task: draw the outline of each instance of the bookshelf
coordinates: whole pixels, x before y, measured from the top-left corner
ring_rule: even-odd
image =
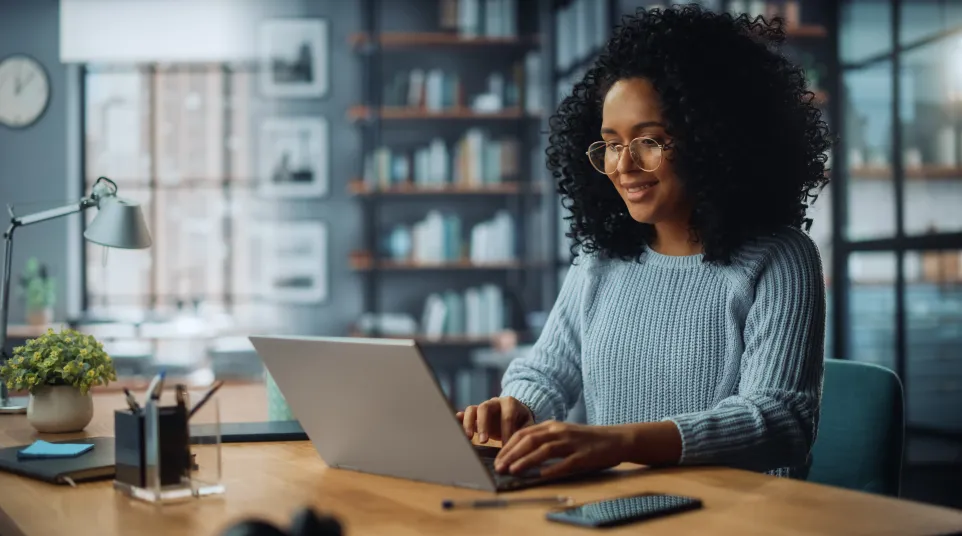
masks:
[[[367,33],[355,33],[350,38],[350,43],[356,50],[376,43],[381,49],[396,49],[426,47],[474,47],[478,48],[501,47],[527,48],[539,45],[540,40],[538,36],[510,37],[494,37],[490,36],[472,37],[466,37],[448,32],[383,32],[374,39]]]
[[[507,0],[365,0],[362,4],[364,28],[346,39],[363,67],[364,93],[345,113],[361,135],[362,156],[357,175],[347,183],[348,192],[362,208],[365,233],[346,260],[349,267],[363,283],[364,303],[362,315],[349,331],[355,336],[415,339],[422,347],[450,398],[457,400],[455,375],[467,367],[470,349],[488,345],[504,331],[526,332],[526,316],[554,298],[542,296],[540,282],[552,264],[532,245],[545,244],[551,231],[544,221],[545,191],[543,165],[543,103],[548,102],[547,73],[539,67],[545,41],[538,25],[547,1]]]
[[[459,107],[435,111],[412,107],[381,107],[377,112],[366,106],[354,106],[348,112],[349,118],[353,121],[371,120],[374,116],[382,120],[427,120],[450,119],[471,121],[490,120],[515,120],[529,118],[535,119],[539,116],[524,112],[521,108],[512,108],[489,112],[479,112],[466,108]]]
[[[923,165],[918,167],[905,167],[903,171],[904,177],[911,180],[944,179],[962,180],[962,167],[933,165]],[[883,180],[894,181],[894,170],[888,166],[858,166],[849,168],[849,176],[854,180]]]
[[[424,271],[443,270],[512,270],[524,268],[524,264],[516,261],[473,262],[466,259],[461,259],[452,261],[420,262],[407,260],[403,261],[393,261],[389,260],[379,261],[376,265],[377,269],[384,270]],[[372,269],[375,265],[372,259],[373,255],[365,251],[358,251],[351,255],[350,263],[353,270],[363,271]]]
[[[348,188],[350,193],[357,196],[368,196],[372,195],[387,196],[475,196],[518,195],[525,189],[533,191],[541,191],[544,187],[540,184],[525,184],[516,181],[504,182],[499,184],[481,185],[440,185],[420,186],[408,183],[391,185],[386,187],[377,188],[366,185],[363,179],[354,179],[349,183]]]
[[[807,24],[809,25],[788,26],[786,30],[786,35],[791,38],[824,38],[828,36],[828,31],[826,27],[822,25],[812,24]]]
[[[492,338],[487,336],[478,336],[450,335],[438,337],[432,337],[420,335],[409,336],[407,335],[399,335],[381,334],[377,338],[414,340],[420,346],[429,348],[451,348],[481,346],[486,346],[492,344]],[[369,334],[357,331],[353,331],[350,336],[357,337],[369,337]]]

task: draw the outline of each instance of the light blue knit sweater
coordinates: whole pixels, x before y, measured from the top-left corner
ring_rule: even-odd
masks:
[[[583,392],[588,424],[603,425],[670,420],[677,425],[683,442],[681,464],[725,465],[805,479],[818,419],[823,373],[825,294],[821,261],[815,244],[801,230],[789,228],[741,247],[730,266],[703,264],[702,255],[673,257],[646,250],[639,262],[604,259],[597,255],[580,256],[571,267],[542,333],[527,356],[512,361],[502,381],[503,395],[517,398],[532,410],[537,421],[563,419]]]

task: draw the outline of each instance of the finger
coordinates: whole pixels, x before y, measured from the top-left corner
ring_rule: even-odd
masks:
[[[468,438],[473,438],[475,430],[476,406],[468,406],[465,410],[462,422],[463,429]]]
[[[498,422],[498,413],[500,413],[500,404],[492,400],[484,402],[478,407],[477,422],[478,439],[480,443],[486,443],[492,431],[489,424]]]
[[[464,411],[460,411],[456,413],[456,417],[459,421],[463,422],[464,415]]]
[[[570,442],[556,441],[550,441],[542,444],[531,452],[510,464],[509,468],[509,472],[513,474],[521,473],[532,467],[537,467],[552,458],[566,456],[574,450]]]
[[[543,444],[549,441],[550,437],[544,434],[527,434],[519,440],[520,432],[515,434],[517,441],[511,440],[514,444],[507,450],[503,449],[495,459],[495,468],[500,472],[506,472],[514,462],[534,451]]]
[[[510,440],[514,433],[515,429],[515,421],[519,416],[517,404],[513,399],[505,397],[501,402],[501,429],[500,438],[503,445]]]
[[[577,454],[572,454],[557,463],[549,465],[541,469],[541,476],[546,478],[560,476],[574,472],[584,463],[585,459],[583,455]]]
[[[537,434],[546,430],[547,423],[542,423],[540,424],[526,427],[516,431],[508,441],[502,445],[501,449],[496,457],[496,463],[507,458],[522,440],[532,434]]]

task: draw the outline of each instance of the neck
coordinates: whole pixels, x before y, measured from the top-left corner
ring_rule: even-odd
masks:
[[[661,222],[654,224],[655,230],[655,236],[650,246],[653,250],[663,255],[680,256],[696,255],[702,253],[702,249],[701,244],[692,240],[691,232],[687,221],[679,221],[675,222]]]

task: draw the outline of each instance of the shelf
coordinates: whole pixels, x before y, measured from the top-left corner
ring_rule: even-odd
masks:
[[[786,35],[789,37],[826,37],[828,33],[826,26],[816,25],[799,25],[801,26],[786,27]]]
[[[383,270],[408,271],[430,271],[439,270],[454,271],[477,270],[513,270],[520,269],[534,265],[515,261],[507,261],[484,263],[475,263],[467,260],[432,263],[409,261],[380,260],[377,264],[378,269]],[[371,255],[365,252],[357,252],[351,255],[350,262],[352,269],[362,271],[371,270],[373,263]]]
[[[425,47],[491,48],[498,47],[525,47],[536,46],[540,41],[540,36],[520,37],[489,37],[481,36],[474,38],[466,38],[455,33],[435,32],[386,32],[379,35],[377,42],[382,48],[391,49]],[[368,33],[355,33],[350,36],[349,41],[354,49],[374,42]]]
[[[538,115],[525,113],[521,108],[511,108],[502,110],[498,112],[484,113],[476,112],[468,108],[458,108],[436,111],[432,111],[422,108],[394,107],[382,107],[379,114],[372,113],[368,106],[354,106],[349,109],[348,116],[350,120],[355,121],[368,119],[375,115],[379,115],[382,120],[430,120],[445,119],[468,120],[527,119],[540,117]]]
[[[439,338],[431,338],[420,335],[397,336],[385,335],[374,337],[373,336],[355,331],[349,336],[363,338],[377,338],[394,340],[401,339],[414,339],[419,345],[426,346],[482,346],[492,344],[492,340],[496,334],[484,336],[456,335],[446,335]]]
[[[905,168],[904,173],[906,178],[918,180],[925,179],[962,179],[962,167],[930,165],[925,165],[920,168]],[[873,180],[871,179],[889,180],[893,180],[893,171],[891,167],[875,166],[867,166],[863,167],[849,168],[849,175],[852,179]]]
[[[508,182],[496,184],[474,186],[460,185],[447,185],[430,187],[424,186],[419,186],[409,183],[396,185],[382,189],[370,189],[362,180],[356,179],[349,182],[348,187],[350,193],[358,196],[383,195],[403,196],[440,195],[511,195],[520,193],[522,190],[520,182]]]

